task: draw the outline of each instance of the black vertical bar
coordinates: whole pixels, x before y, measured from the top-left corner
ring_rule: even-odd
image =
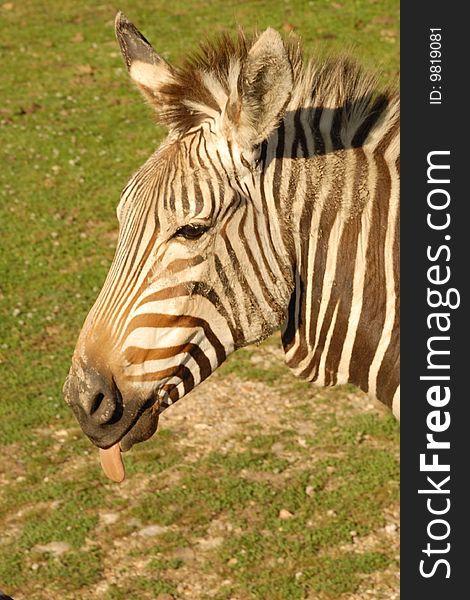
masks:
[[[402,208],[401,212],[402,332],[401,468],[402,478],[401,513],[401,600],[469,598],[467,578],[470,567],[470,467],[469,386],[464,384],[465,373],[470,373],[470,355],[467,340],[470,329],[468,314],[468,281],[470,274],[469,192],[466,188],[465,173],[470,171],[469,150],[465,149],[469,128],[467,97],[468,80],[469,34],[463,4],[430,0],[424,3],[403,2],[401,8]]]

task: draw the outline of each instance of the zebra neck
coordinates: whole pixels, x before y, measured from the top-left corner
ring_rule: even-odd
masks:
[[[280,201],[286,208],[287,220],[298,219],[298,226],[291,225],[295,287],[290,300],[287,319],[282,334],[287,363],[296,375],[321,385],[353,384],[390,406],[398,386],[399,338],[398,328],[399,308],[398,275],[398,173],[395,154],[385,157],[391,139],[373,149],[352,148],[298,161],[293,160],[287,186],[294,193],[281,195]]]

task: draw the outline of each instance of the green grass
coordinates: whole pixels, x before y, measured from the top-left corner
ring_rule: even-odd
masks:
[[[178,582],[213,575],[222,583],[211,598],[301,599],[309,595],[327,600],[358,591],[364,576],[385,571],[396,563],[395,552],[380,542],[371,550],[351,551],[351,530],[361,539],[383,528],[387,509],[398,504],[396,450],[399,429],[393,419],[369,413],[348,415],[350,388],[314,393],[307,384],[294,380],[270,351],[278,338],[234,354],[214,377],[241,385],[252,381],[268,393],[281,393],[288,399],[281,427],[254,427],[234,436],[233,451],[210,450],[195,457],[182,435],[163,429],[154,442],[135,449],[126,460],[128,476],[136,487],[117,491],[98,474],[95,454],[62,400],[61,391],[79,329],[104,280],[114,253],[117,226],[115,211],[121,188],[162,139],[164,131],[152,123],[151,112],[128,82],[114,37],[113,22],[117,7],[111,3],[33,0],[0,4],[2,78],[0,84],[0,365],[0,589],[28,598],[84,598],[109,575],[110,554],[121,555],[118,582],[110,583],[101,596],[109,600],[155,598],[160,594],[179,595]],[[354,46],[354,52],[367,66],[381,66],[382,81],[391,81],[398,74],[398,0],[290,1],[160,1],[128,0],[119,5],[169,61],[178,61],[205,36],[241,25],[250,30],[272,26],[287,33],[291,28],[302,37],[307,53]],[[195,551],[196,558],[190,560],[183,554],[209,535],[216,520],[229,525],[218,546]],[[67,542],[71,549],[59,557],[36,548],[55,541]],[[156,523],[168,528],[164,534],[149,539],[138,537],[139,528]],[[300,445],[294,423],[311,422],[312,429]],[[119,521],[102,526],[100,513],[118,512]],[[287,509],[295,516],[280,521],[279,510]]]

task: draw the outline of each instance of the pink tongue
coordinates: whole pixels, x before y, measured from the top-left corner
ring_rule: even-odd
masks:
[[[103,470],[106,476],[111,480],[119,483],[123,481],[125,477],[125,471],[120,449],[119,443],[118,443],[107,449],[99,449],[100,461]]]

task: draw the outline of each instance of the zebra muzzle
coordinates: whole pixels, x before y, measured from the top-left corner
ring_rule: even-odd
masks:
[[[64,398],[72,409],[83,431],[95,445],[99,447],[100,462],[105,475],[114,482],[122,482],[126,476],[121,454],[131,449],[134,444],[148,440],[157,431],[160,403],[156,394],[148,398],[128,393],[123,397],[113,377],[103,375],[95,368],[84,369],[79,364],[71,369],[64,385]]]

